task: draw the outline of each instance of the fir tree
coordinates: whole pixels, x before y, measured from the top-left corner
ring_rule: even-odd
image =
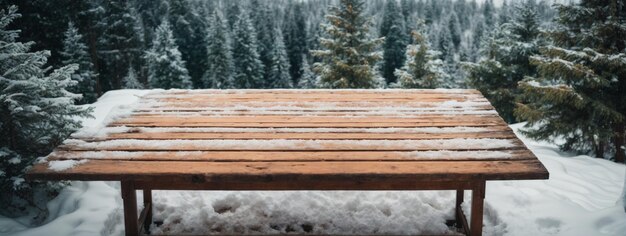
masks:
[[[411,88],[435,88],[439,87],[446,74],[443,70],[443,63],[438,57],[439,52],[429,50],[425,38],[418,32],[414,30],[413,35],[415,44],[408,45],[406,52],[406,60],[405,64],[401,69],[397,69],[395,73],[398,78],[398,82],[392,87]]]
[[[260,3],[260,0],[253,0],[250,5],[249,10],[250,8],[251,18],[257,33],[257,40],[259,44],[258,50],[260,58],[264,66],[265,70],[264,77],[263,81],[269,81],[269,75],[271,67],[272,57],[271,53],[273,48],[274,42],[273,30],[275,23],[268,6],[265,4]]]
[[[176,43],[180,51],[182,60],[186,62],[185,65],[195,87],[201,87],[201,78],[207,65],[206,58],[207,53],[206,50],[206,22],[203,21],[204,17],[199,16],[192,6],[190,1],[176,0],[169,0],[169,6],[168,17],[174,37]]]
[[[302,10],[300,2],[290,1],[291,6],[290,10],[286,16],[284,34],[284,40],[287,50],[290,66],[290,74],[294,81],[297,81],[300,77],[300,70],[302,65],[301,56],[303,53],[307,53],[307,48],[306,41],[307,37],[306,33],[305,14]]]
[[[203,83],[205,88],[213,88],[224,89],[233,87],[233,83],[234,69],[232,53],[229,40],[228,26],[220,12],[215,9],[209,21],[210,26],[207,40],[207,69],[203,78]]]
[[[133,67],[131,65],[128,69],[128,73],[123,79],[123,88],[126,89],[144,89],[144,85],[140,82],[139,81],[136,75],[136,73]]]
[[[271,52],[272,61],[270,62],[271,67],[268,79],[270,83],[269,86],[271,88],[293,88],[293,83],[291,77],[289,73],[289,63],[288,59],[285,45],[282,39],[282,34],[281,30],[277,27],[275,27],[273,33],[275,39],[274,41],[275,43]]]
[[[78,83],[70,77],[79,67],[76,63],[55,70],[51,72],[46,64],[50,51],[33,51],[29,50],[35,44],[31,42],[23,43],[17,41],[19,30],[6,30],[7,25],[20,16],[13,5],[0,11],[0,77],[0,144],[0,214],[10,216],[20,216],[30,213],[34,224],[42,223],[48,215],[46,203],[57,194],[63,184],[55,183],[25,182],[24,177],[25,173],[38,157],[45,156],[73,132],[80,128],[80,122],[77,118],[89,116],[90,110],[74,105],[74,101],[79,99],[80,95],[71,93],[66,89]]]
[[[484,59],[477,63],[463,63],[468,72],[468,78],[471,84],[485,95],[491,102],[502,117],[509,123],[517,122],[513,112],[516,100],[521,92],[518,87],[519,81],[523,80],[525,76],[537,76],[536,66],[529,64],[529,58],[533,55],[538,53],[538,48],[540,43],[539,38],[540,34],[536,17],[535,10],[530,4],[524,4],[516,7],[515,14],[513,21],[502,25],[493,32],[486,42],[486,47],[483,52]]]
[[[461,32],[459,20],[457,14],[454,12],[452,12],[449,17],[448,19],[447,26],[450,34],[450,38],[454,46],[454,49],[457,50],[459,49],[461,41]]]
[[[233,39],[233,59],[235,67],[235,73],[234,77],[235,85],[239,88],[261,88],[264,84],[263,78],[264,70],[263,64],[260,60],[260,57],[258,53],[258,43],[255,30],[248,16],[247,12],[243,11],[239,16],[234,26]]]
[[[301,71],[301,78],[298,82],[298,88],[305,89],[309,89],[316,88],[317,86],[316,75],[311,71],[310,66],[307,59],[305,55],[303,53],[302,58],[303,63]]]
[[[531,57],[531,63],[538,67],[538,75],[524,80],[520,85],[524,93],[524,102],[517,107],[515,113],[520,118],[528,121],[526,132],[530,138],[552,141],[556,137],[561,137],[565,141],[559,146],[564,150],[572,150],[584,152],[591,152],[598,157],[612,156],[616,162],[624,162],[624,145],[626,133],[626,57],[625,53],[626,43],[626,17],[624,5],[619,1],[581,0],[579,4],[569,5],[556,5],[559,13],[556,19],[557,26],[546,33],[554,45],[540,48],[540,55]]]
[[[496,25],[496,21],[494,13],[495,11],[495,7],[493,1],[494,0],[485,0],[482,7],[483,11],[483,16],[485,20],[485,24],[487,27],[491,27],[495,25]]]
[[[156,88],[170,89],[173,88],[192,88],[191,80],[185,67],[185,63],[181,58],[181,54],[174,40],[173,34],[170,25],[168,21],[163,21],[161,25],[155,30],[155,37],[150,50],[146,53],[145,57],[148,64],[149,76],[148,80],[151,87]]]
[[[327,50],[317,50],[313,51],[314,55],[322,58],[322,62],[315,65],[315,69],[320,75],[320,80],[321,86],[331,88],[372,88],[384,86],[384,82],[376,73],[372,67],[381,57],[380,53],[375,50],[384,39],[382,38],[371,39],[368,33],[370,25],[369,19],[363,15],[364,6],[364,2],[360,0],[340,0],[339,6],[334,6],[330,8],[330,12],[326,17],[329,23],[322,26],[330,38],[320,38],[320,43]]]
[[[140,62],[143,42],[140,32],[142,31],[139,21],[134,14],[130,14],[134,11],[130,2],[123,0],[104,1],[105,14],[104,23],[105,21],[103,36],[99,39],[98,54],[102,61],[99,76],[104,90],[121,88],[122,82],[122,78],[128,73],[121,68],[127,68],[129,64]]]
[[[441,54],[440,58],[446,62],[450,64],[453,60],[454,56],[454,45],[452,41],[452,35],[447,26],[448,25],[442,25],[442,27],[441,27],[438,35],[438,39],[437,43],[438,49],[441,53]]]
[[[95,83],[96,75],[93,71],[93,65],[90,59],[87,46],[83,42],[82,36],[72,22],[69,22],[63,43],[63,49],[60,53],[63,59],[63,63],[67,65],[71,64],[75,64],[79,65],[79,69],[71,76],[73,80],[77,81],[77,85],[68,89],[73,93],[82,94],[82,98],[78,102],[82,104],[95,102],[97,95],[95,92]]]
[[[388,84],[393,83],[397,80],[394,71],[402,66],[404,62],[404,56],[407,44],[407,37],[405,34],[405,30],[403,16],[395,0],[388,0],[385,9],[385,14],[383,17],[383,21],[380,32],[381,36],[386,37],[383,46],[383,57],[382,74]]]

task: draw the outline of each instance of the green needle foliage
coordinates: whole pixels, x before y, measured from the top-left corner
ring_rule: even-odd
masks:
[[[322,62],[315,64],[315,71],[320,75],[320,86],[328,88],[374,88],[384,86],[384,81],[376,72],[373,68],[374,64],[382,58],[381,53],[375,50],[383,42],[384,38],[376,38],[372,39],[369,35],[370,21],[364,14],[364,2],[361,0],[341,0],[338,6],[334,6],[330,8],[330,12],[326,17],[329,23],[322,25],[329,37],[327,38],[320,38],[320,44],[327,50],[317,50],[311,51],[314,55],[321,58]]]
[[[538,77],[528,77],[519,85],[524,94],[522,103],[518,104],[515,113],[520,119],[528,121],[526,134],[533,138],[541,140],[554,140],[561,137],[564,142],[559,146],[564,150],[570,150],[594,154],[599,158],[612,156],[616,162],[624,162],[624,142],[626,122],[625,118],[626,112],[626,8],[623,1],[611,0],[584,0],[575,5],[557,5],[558,13],[555,28],[546,33],[555,45],[540,48],[540,55],[531,57],[530,63],[538,68]]]

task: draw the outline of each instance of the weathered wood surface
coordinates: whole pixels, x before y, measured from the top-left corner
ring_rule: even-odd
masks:
[[[546,169],[505,124],[485,98],[477,90],[193,90],[172,90],[151,93],[141,98],[131,114],[112,121],[97,134],[77,134],[48,156],[48,161],[89,160],[65,171],[49,170],[47,162],[36,164],[26,176],[31,179],[58,180],[115,180],[149,182],[156,180],[185,183],[202,183],[206,188],[261,189],[369,189],[397,189],[410,188],[411,182],[475,181],[525,179],[544,179],[548,177]]]

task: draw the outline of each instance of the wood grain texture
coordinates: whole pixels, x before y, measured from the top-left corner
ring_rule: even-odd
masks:
[[[547,172],[538,160],[496,161],[447,161],[383,162],[369,161],[353,162],[329,161],[313,162],[199,162],[178,161],[174,162],[152,161],[127,161],[93,160],[64,171],[55,171],[48,169],[47,164],[39,164],[34,166],[29,177],[33,179],[45,178],[49,180],[120,180],[153,181],[165,180],[177,182],[226,182],[230,183],[245,182],[263,182],[268,183],[285,181],[290,182],[327,182],[349,180],[356,182],[405,180],[434,181],[506,180],[515,179],[542,179],[547,177]]]
[[[78,140],[61,145],[48,157],[48,161],[89,160],[69,170],[58,172],[49,170],[46,163],[38,164],[26,175],[30,179],[61,180],[115,180],[151,182],[161,178],[180,183],[205,183],[206,188],[224,188],[224,183],[239,183],[233,188],[246,189],[302,189],[307,187],[319,189],[403,189],[410,186],[424,185],[424,181],[477,181],[507,179],[536,179],[547,178],[548,173],[538,160],[515,135],[484,97],[477,90],[192,90],[171,90],[150,93],[141,98],[131,115],[112,120],[101,134],[85,134],[72,136]]]
[[[201,161],[224,162],[239,162],[243,161],[252,162],[270,162],[289,161],[294,162],[299,161],[303,162],[328,161],[416,161],[424,160],[429,161],[457,161],[461,160],[470,161],[493,160],[532,160],[536,159],[532,153],[527,150],[522,149],[518,150],[511,150],[497,151],[490,150],[468,151],[451,151],[449,152],[437,151],[318,151],[313,152],[307,151],[294,151],[290,152],[282,151],[193,151],[189,152],[179,151],[130,151],[126,152],[122,151],[78,151],[74,150],[68,151],[63,151],[57,150],[48,156],[48,160],[81,160],[85,159],[139,161]]]

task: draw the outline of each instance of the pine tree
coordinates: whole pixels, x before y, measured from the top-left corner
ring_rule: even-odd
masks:
[[[514,112],[520,118],[528,121],[526,133],[529,137],[541,140],[554,140],[554,137],[561,137],[565,141],[559,146],[564,150],[572,150],[584,152],[591,152],[600,158],[612,156],[616,162],[624,162],[624,145],[626,133],[626,57],[624,53],[626,49],[626,16],[624,5],[619,1],[581,0],[577,5],[555,5],[559,12],[556,22],[556,27],[546,33],[554,45],[540,48],[540,55],[531,57],[531,63],[538,67],[538,75],[524,80],[520,85],[524,93],[523,101]]]
[[[303,63],[301,71],[301,78],[298,82],[298,88],[305,89],[309,89],[316,88],[317,86],[316,75],[311,71],[310,66],[307,59],[305,55],[303,53],[302,58]]]
[[[300,76],[300,70],[302,65],[301,56],[303,53],[307,53],[307,48],[306,41],[307,37],[306,33],[305,14],[302,10],[300,2],[294,1],[290,1],[290,9],[286,15],[284,34],[284,41],[286,46],[289,59],[291,76],[296,83]]]
[[[275,27],[273,33],[274,37],[275,37],[274,41],[275,43],[272,49],[271,54],[272,61],[270,62],[271,67],[268,79],[269,79],[269,88],[292,88],[293,84],[291,76],[289,73],[289,63],[286,48],[284,43],[282,34],[281,30],[277,27]]]
[[[233,58],[229,40],[228,26],[219,10],[215,10],[212,15],[209,21],[210,26],[207,38],[207,69],[203,78],[203,82],[204,88],[213,88],[224,89],[233,87],[234,71]]]
[[[95,80],[97,75],[93,71],[93,65],[90,59],[87,46],[83,42],[82,36],[72,22],[69,22],[63,43],[63,49],[60,53],[63,59],[63,63],[67,65],[71,64],[75,64],[79,65],[79,69],[71,76],[73,80],[77,81],[77,85],[69,88],[69,91],[78,94],[82,94],[82,98],[78,102],[82,104],[95,102],[97,98],[97,94],[95,92]]]
[[[438,41],[437,43],[438,49],[441,53],[441,54],[440,58],[446,62],[450,64],[453,60],[454,56],[454,45],[452,41],[452,35],[448,27],[444,24],[440,29],[438,36]]]
[[[315,70],[320,76],[320,82],[322,87],[334,88],[372,88],[384,86],[384,82],[376,73],[372,67],[381,57],[380,52],[375,51],[378,46],[385,39],[381,38],[371,39],[368,33],[370,25],[369,19],[363,15],[364,6],[364,2],[360,0],[340,0],[339,6],[332,6],[329,13],[326,17],[329,23],[322,26],[330,38],[320,38],[320,44],[328,50],[318,50],[312,51],[314,55],[322,58],[322,63],[315,63]]]
[[[46,64],[50,51],[31,51],[34,42],[21,43],[17,41],[19,30],[9,30],[5,28],[19,16],[16,7],[11,6],[0,10],[0,66],[0,113],[0,170],[0,214],[10,216],[21,216],[35,212],[31,219],[34,224],[42,223],[48,215],[46,202],[56,195],[64,184],[58,183],[25,182],[24,177],[25,173],[38,157],[45,156],[73,132],[80,128],[79,117],[89,117],[90,110],[74,105],[75,101],[79,99],[80,95],[71,93],[66,89],[78,83],[70,77],[79,67],[76,63],[55,70],[51,72]]]
[[[162,88],[164,89],[179,88],[187,89],[192,87],[191,81],[184,63],[186,62],[181,59],[181,54],[175,42],[169,22],[164,20],[159,27],[155,30],[155,37],[150,50],[146,53],[145,57],[148,64],[149,83],[152,88]]]
[[[258,43],[255,30],[248,16],[247,12],[243,11],[239,16],[234,26],[233,39],[233,58],[235,69],[234,81],[237,88],[261,88],[264,84],[263,78],[264,70],[263,64],[258,53]]]
[[[495,7],[493,1],[494,0],[485,0],[482,7],[483,11],[483,16],[485,20],[485,24],[487,27],[491,27],[495,25],[496,25],[496,21],[494,13],[495,13]]]
[[[397,79],[393,72],[404,64],[404,56],[407,44],[407,37],[405,34],[405,30],[403,16],[395,0],[388,0],[385,9],[385,13],[383,17],[383,22],[381,26],[380,35],[386,38],[383,45],[383,57],[382,74],[388,84],[396,82]]]
[[[464,66],[468,72],[468,79],[472,85],[483,93],[491,102],[502,117],[509,123],[513,123],[517,121],[513,113],[515,107],[515,103],[521,92],[518,87],[518,83],[526,76],[536,76],[537,73],[536,66],[529,64],[529,58],[538,53],[538,48],[541,43],[539,39],[540,34],[536,17],[536,10],[529,3],[516,7],[515,14],[513,21],[502,25],[492,32],[490,37],[487,39],[485,48],[483,52],[484,59],[477,63],[464,63]]]
[[[201,87],[201,79],[207,66],[206,57],[207,54],[206,49],[206,22],[203,21],[204,17],[199,16],[192,6],[190,1],[176,0],[169,0],[169,6],[168,17],[174,37],[176,43],[181,53],[181,57],[185,64],[194,86]]]
[[[133,67],[131,66],[130,65],[128,69],[128,73],[123,79],[123,88],[126,89],[144,89],[144,85],[138,80],[136,73]]]
[[[257,40],[259,44],[258,50],[260,58],[263,64],[265,69],[264,76],[264,81],[269,81],[269,75],[271,67],[272,57],[271,53],[273,48],[274,43],[273,28],[276,23],[270,12],[269,7],[265,4],[260,3],[260,0],[253,0],[250,5],[249,10],[250,8],[251,19],[254,25],[254,27],[257,33]]]
[[[132,14],[133,8],[129,1],[121,0],[104,1],[105,16],[103,20],[105,22],[103,36],[99,39],[98,48],[98,54],[101,59],[99,75],[103,89],[104,90],[121,88],[122,82],[122,78],[128,73],[121,68],[127,68],[128,65],[134,63],[138,64],[141,60],[142,47],[143,43],[139,32],[143,31],[140,26],[136,15]]]
[[[450,34],[450,38],[454,46],[454,49],[458,51],[461,41],[461,32],[459,20],[457,14],[454,12],[452,12],[449,17],[448,20],[447,26]]]
[[[425,38],[418,32],[414,30],[413,35],[415,44],[408,45],[406,52],[406,61],[404,66],[400,69],[396,69],[395,73],[398,78],[398,82],[392,87],[411,88],[435,88],[439,87],[446,75],[443,69],[443,63],[438,57],[439,52],[429,50]]]

